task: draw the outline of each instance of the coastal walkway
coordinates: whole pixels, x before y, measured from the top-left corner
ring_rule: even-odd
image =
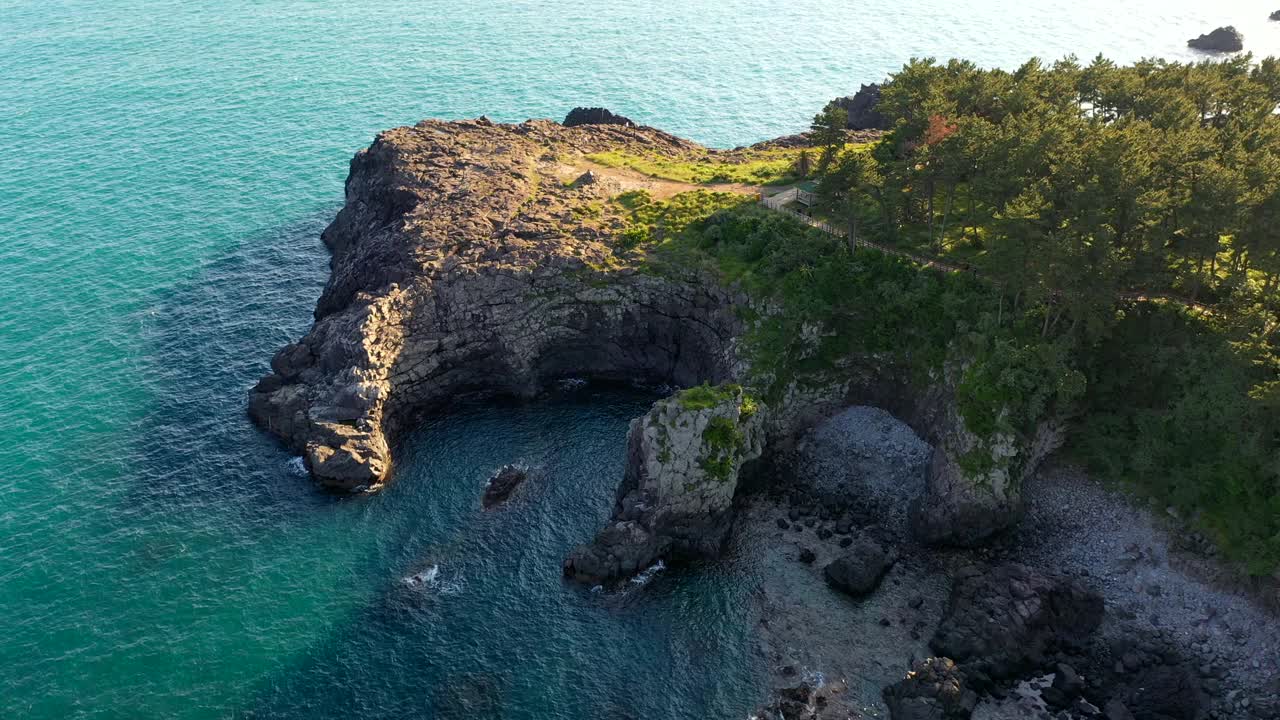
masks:
[[[850,241],[846,230],[817,219],[796,210],[790,205],[798,199],[800,189],[792,187],[777,193],[766,195],[761,188],[760,203],[769,209],[789,215],[818,230],[849,242],[851,249],[859,247],[868,248],[905,259],[919,266],[954,273],[966,273],[982,276],[977,270],[968,266],[956,265],[856,237]],[[1204,315],[1214,315],[1213,308],[1202,303],[1168,293],[1135,291],[1122,291],[1117,294],[1118,299],[1133,302],[1167,302],[1177,304]]]
[[[760,201],[765,207],[791,216],[808,225],[835,237],[848,240],[848,232],[840,227],[822,221],[800,212],[789,206],[798,198],[800,188],[793,187],[771,195],[761,194]],[[903,258],[921,266],[941,270],[945,272],[967,272],[978,274],[973,269],[943,262],[932,258],[907,252],[899,249],[855,237],[850,243],[851,248],[862,247],[874,249],[887,254]]]

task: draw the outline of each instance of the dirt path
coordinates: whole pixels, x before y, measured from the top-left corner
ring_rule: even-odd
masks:
[[[623,192],[635,190],[645,190],[656,199],[664,200],[681,193],[698,190],[735,193],[745,195],[758,196],[761,190],[760,186],[738,183],[697,184],[652,177],[630,168],[610,167],[582,158],[573,163],[562,166],[560,177],[566,181],[571,181],[589,171],[599,177],[617,184]]]

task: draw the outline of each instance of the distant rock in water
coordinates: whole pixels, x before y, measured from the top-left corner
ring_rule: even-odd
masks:
[[[605,108],[599,107],[577,107],[569,112],[562,124],[566,127],[572,127],[584,125],[613,125],[636,126],[634,122],[628,118],[614,113]]]
[[[877,110],[881,95],[881,86],[876,83],[862,85],[857,93],[851,96],[836,99],[834,103],[846,110],[848,117],[846,128],[853,130],[885,130],[890,128],[887,119]]]
[[[1280,10],[1272,12],[1268,19],[1275,21],[1280,21]]]
[[[1243,35],[1232,26],[1218,28],[1207,34],[1202,35],[1188,41],[1188,46],[1194,49],[1209,52],[1237,52],[1243,50]],[[1272,19],[1276,19],[1273,14]]]
[[[506,500],[527,477],[526,470],[516,465],[508,464],[499,469],[491,478],[486,487],[482,501],[483,507],[489,508]]]

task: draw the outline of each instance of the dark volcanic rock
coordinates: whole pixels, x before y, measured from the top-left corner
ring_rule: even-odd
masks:
[[[605,108],[599,107],[576,107],[568,113],[562,124],[567,127],[574,127],[584,125],[614,125],[635,126],[634,122],[623,116],[615,114]]]
[[[988,569],[967,568],[954,581],[948,609],[930,643],[933,652],[952,658],[968,671],[977,670],[997,681],[1017,678],[1045,665],[1050,653],[1059,649],[1078,647],[1100,625],[1105,610],[1102,596],[1072,580],[1049,576],[1022,565],[1006,564]]]
[[[1243,50],[1243,35],[1232,26],[1218,28],[1210,32],[1188,41],[1188,46],[1194,49],[1209,52],[1237,52]]]
[[[1192,720],[1198,717],[1204,700],[1198,676],[1183,666],[1159,665],[1141,672],[1133,683],[1115,698],[1127,709],[1135,720]]]
[[[486,486],[482,501],[483,507],[488,508],[506,500],[527,477],[527,471],[519,466],[508,464],[499,469],[490,479]]]
[[[836,104],[845,109],[848,115],[847,128],[853,130],[881,130],[890,129],[887,120],[877,109],[881,94],[881,88],[879,84],[873,83],[862,85],[856,94],[834,100]]]
[[[860,597],[870,593],[877,587],[884,574],[894,562],[883,547],[870,539],[862,539],[855,544],[841,557],[824,567],[824,578],[829,586],[855,597]]]
[[[968,720],[978,702],[977,694],[967,687],[965,673],[951,660],[944,657],[932,657],[916,663],[906,678],[884,689],[883,697],[893,720]]]
[[[1280,9],[1271,13],[1269,19],[1273,21],[1280,21]]]

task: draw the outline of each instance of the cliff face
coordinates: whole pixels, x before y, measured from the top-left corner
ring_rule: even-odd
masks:
[[[733,341],[740,331],[732,294],[702,277],[661,278],[629,268],[610,248],[617,228],[605,212],[592,218],[583,209],[599,208],[612,192],[602,183],[572,184],[574,158],[605,149],[633,148],[681,153],[697,146],[652,129],[609,126],[565,128],[549,121],[499,126],[483,120],[457,123],[427,122],[386,132],[353,159],[346,187],[347,203],[322,237],[333,254],[330,279],[316,308],[316,323],[306,336],[277,353],[270,373],[250,392],[251,417],[302,454],[312,475],[323,485],[346,490],[378,487],[392,468],[389,440],[416,415],[461,398],[499,394],[531,396],[558,377],[584,376],[690,384],[728,379],[734,366]]]

